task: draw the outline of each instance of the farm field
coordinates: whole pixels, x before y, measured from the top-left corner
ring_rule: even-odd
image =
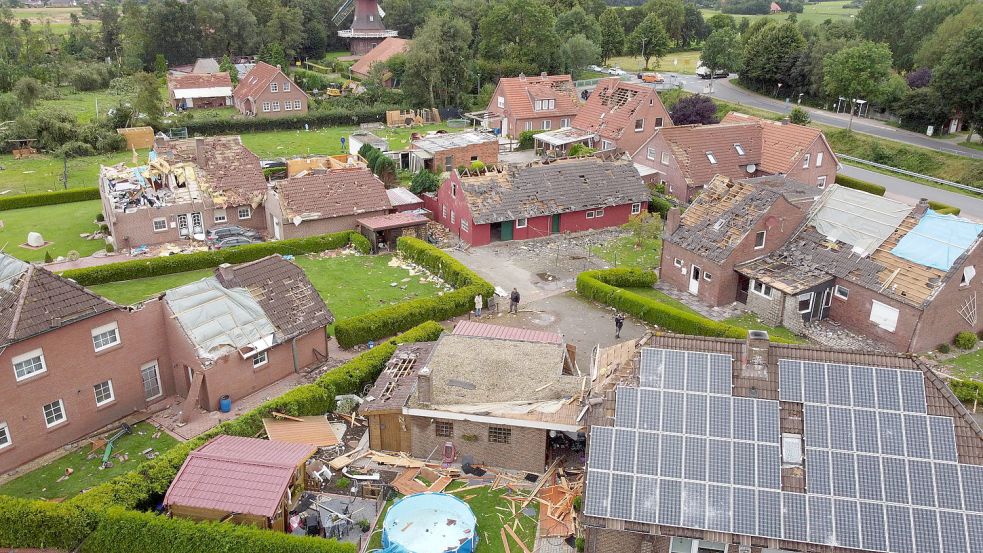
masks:
[[[81,8],[73,7],[51,7],[49,8],[14,8],[12,11],[16,20],[27,19],[33,26],[41,26],[45,24],[49,24],[52,31],[57,34],[66,34],[70,28],[71,14],[74,13],[82,18],[82,12]],[[84,25],[98,25],[98,21],[94,20],[86,19],[80,19],[80,23]]]
[[[851,2],[840,0],[827,2],[809,3],[805,4],[803,13],[795,14],[798,21],[809,21],[817,24],[829,19],[849,19],[855,16],[860,10],[853,8],[844,8]],[[740,15],[732,14],[736,19],[749,18],[753,19],[766,18],[781,21],[786,21],[790,13],[777,13],[779,14],[755,15]],[[705,8],[700,10],[706,20],[721,11]]]
[[[653,57],[650,61],[649,71],[656,71],[671,72],[683,74],[694,74],[700,59],[700,51],[694,50],[692,51],[672,52],[661,58],[657,64]],[[644,60],[639,56],[617,56],[609,60],[609,66],[616,66],[630,73],[635,73],[644,70]]]

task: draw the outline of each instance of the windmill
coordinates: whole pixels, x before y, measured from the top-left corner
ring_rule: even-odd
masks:
[[[344,0],[331,20],[337,27],[354,12],[351,28],[337,31],[339,36],[350,40],[350,50],[353,55],[364,55],[386,38],[397,36],[397,31],[385,29],[382,19],[386,13],[378,6],[378,0]]]

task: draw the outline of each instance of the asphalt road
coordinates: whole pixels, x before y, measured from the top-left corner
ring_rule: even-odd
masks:
[[[983,221],[983,196],[972,196],[929,186],[857,167],[844,164],[838,173],[883,186],[887,189],[886,196],[910,203],[917,202],[920,198],[925,198],[961,208],[961,215],[974,220]]]

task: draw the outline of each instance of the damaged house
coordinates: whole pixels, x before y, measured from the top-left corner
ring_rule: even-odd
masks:
[[[815,188],[784,177],[764,177],[735,181],[718,174],[707,184],[706,189],[681,216],[678,207],[669,210],[665,227],[660,269],[660,280],[700,298],[703,302],[712,306],[728,305],[738,299],[739,276],[734,269],[740,263],[763,256],[782,246],[799,226],[819,194]]]
[[[198,108],[211,108],[232,106],[232,82],[229,73],[225,72],[201,73],[196,72],[187,74],[168,74],[167,79],[168,98],[172,108],[184,110]]]
[[[435,134],[413,140],[409,148],[409,169],[414,172],[425,169],[437,174],[451,171],[458,167],[470,167],[472,162],[479,161],[487,165],[498,163],[499,146],[497,137],[489,132],[465,131],[467,132]]]
[[[820,130],[790,123],[769,121],[731,112],[720,125],[689,125],[663,128],[648,137],[632,154],[632,158],[646,182],[663,183],[667,193],[686,203],[691,202],[715,175],[723,175],[733,179],[739,179],[770,175],[782,175],[821,189],[833,183],[838,166],[837,158]]]
[[[267,185],[258,157],[245,147],[238,136],[222,136],[174,140],[158,134],[147,164],[129,168],[123,164],[100,168],[100,191],[104,216],[118,250],[184,240],[203,240],[208,229],[214,226],[234,224],[262,231],[266,231],[266,218],[263,206]]]
[[[586,553],[773,553],[789,551],[816,553],[967,553],[979,551],[979,536],[983,528],[983,430],[942,379],[918,357],[769,343],[767,333],[752,332],[748,340],[658,335],[632,359],[595,384],[588,421],[590,426],[586,484],[581,521],[586,531]]]
[[[375,450],[400,451],[434,462],[456,462],[540,473],[556,457],[564,453],[553,447],[560,443],[578,443],[581,424],[576,420],[582,405],[577,401],[586,382],[576,369],[575,350],[557,334],[465,321],[461,321],[451,333],[444,333],[436,342],[400,345],[358,411],[369,420],[370,447]],[[481,366],[480,375],[474,371]]]
[[[816,205],[809,217],[785,244],[767,255],[735,266],[739,276],[738,297],[767,324],[780,324],[800,332],[804,324],[828,318],[846,328],[902,351],[925,351],[952,340],[959,331],[983,331],[977,308],[978,297],[983,291],[983,283],[976,278],[977,266],[983,267],[983,252],[979,246],[983,225],[952,215],[941,215],[929,209],[926,200],[913,207],[897,201],[834,185]]]
[[[327,170],[317,169],[275,182],[268,190],[266,202],[267,224],[274,239],[296,238],[355,229],[358,219],[387,214],[392,207],[383,182],[364,166]]]
[[[495,241],[538,238],[560,233],[581,231],[623,225],[633,215],[645,212],[651,194],[630,162],[612,158],[589,157],[517,166],[494,166],[478,174],[452,172],[438,190],[434,219],[470,245],[479,246]]]
[[[542,130],[546,131],[564,128],[569,128],[581,105],[571,75],[549,75],[544,73],[539,76],[502,77],[499,81],[483,116],[486,127],[499,130],[502,136],[518,137],[523,131]]]

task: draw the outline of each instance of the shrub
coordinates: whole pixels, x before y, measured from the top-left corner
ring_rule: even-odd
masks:
[[[583,553],[585,550],[585,538],[581,536],[575,537],[575,546],[578,553]]]
[[[104,216],[101,212],[97,214],[95,220],[100,223],[105,221],[105,217]]]
[[[957,207],[947,205],[940,202],[930,200],[928,203],[930,208],[940,214],[944,214],[960,215],[961,209]]]
[[[677,102],[670,113],[673,123],[677,125],[696,124],[705,125],[719,123],[716,115],[717,107],[713,100],[708,96],[698,95],[688,96],[681,99]]]
[[[586,145],[581,143],[578,143],[571,146],[568,153],[569,157],[573,157],[588,156],[594,154],[597,150]]]
[[[75,549],[95,527],[96,520],[94,516],[72,505],[22,499],[5,496],[0,496],[0,546],[7,548],[52,548],[71,551]]]
[[[387,185],[391,185],[398,181],[397,168],[393,160],[380,152],[380,154],[377,158],[372,167],[373,172],[381,181]]]
[[[950,353],[951,349],[949,345],[950,344],[943,343],[938,346],[937,349],[940,353],[945,354],[946,354]]]
[[[62,275],[75,281],[84,286],[107,283],[215,267],[223,263],[235,264],[251,261],[274,254],[288,254],[297,255],[341,248],[353,242],[361,252],[367,242],[359,242],[352,230],[337,233],[246,245],[235,248],[129,261],[66,271]]]
[[[255,132],[278,130],[303,130],[306,124],[310,129],[341,126],[357,126],[362,123],[375,122],[385,122],[385,111],[400,109],[399,106],[378,105],[359,110],[345,109],[323,110],[313,110],[304,115],[274,118],[212,119],[193,121],[185,125],[191,135],[245,134]]]
[[[518,150],[525,150],[532,149],[534,145],[534,136],[544,131],[542,130],[530,130],[528,131],[522,131],[519,136]]]
[[[835,182],[840,185],[845,187],[859,190],[880,196],[883,196],[886,191],[885,187],[850,177],[838,173],[835,178]]]
[[[791,123],[799,125],[807,125],[811,120],[807,112],[802,108],[796,105],[789,114],[789,119]]]
[[[422,169],[413,176],[409,190],[415,194],[421,194],[429,192],[436,192],[441,183],[439,176],[426,169]]]
[[[44,262],[47,263],[52,263],[53,259],[50,253],[50,251],[46,250],[45,249]]]
[[[659,213],[661,217],[665,220],[668,212],[673,206],[671,202],[664,197],[653,195],[649,205],[651,211]]]
[[[76,202],[96,199],[100,199],[99,189],[96,187],[85,187],[53,192],[26,194],[0,198],[0,211],[66,203]]]
[[[960,349],[967,350],[972,348],[976,345],[978,338],[974,332],[968,331],[964,331],[958,333],[953,340],[953,344]]]
[[[485,163],[479,160],[476,160],[471,162],[470,168],[469,168],[471,172],[483,173],[486,169]]]
[[[351,480],[345,477],[341,477],[335,482],[335,486],[340,490],[346,490],[351,487]]]
[[[107,243],[105,249],[106,252],[109,253],[113,253],[115,250],[114,246],[111,244]]]

